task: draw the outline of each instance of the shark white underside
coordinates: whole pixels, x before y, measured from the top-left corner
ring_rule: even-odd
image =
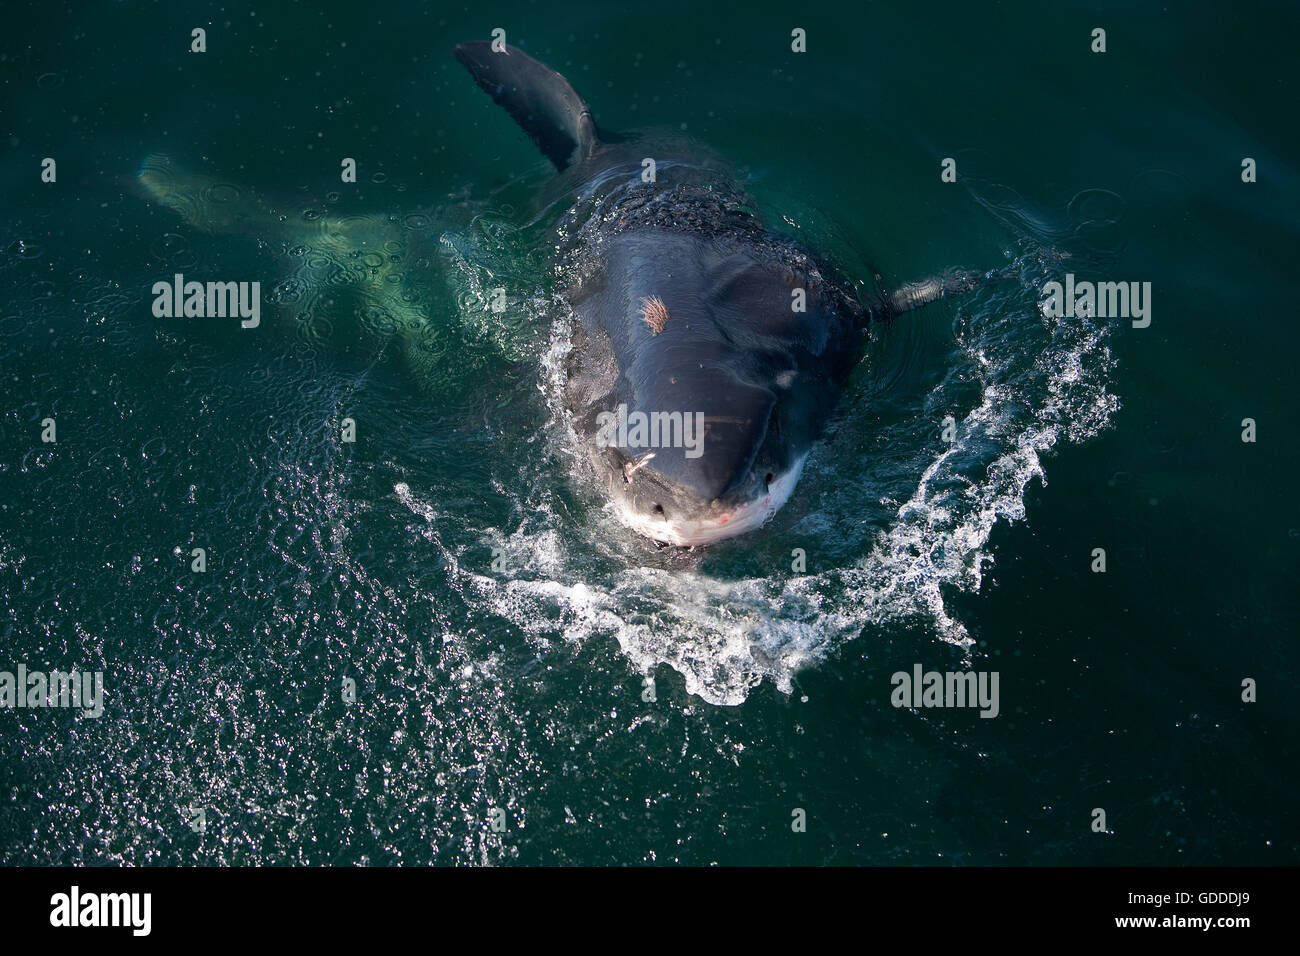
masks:
[[[750,531],[762,525],[787,502],[797,484],[807,458],[805,453],[788,470],[776,476],[763,497],[708,518],[691,520],[652,519],[634,512],[621,500],[615,499],[614,510],[620,521],[638,533],[658,541],[677,546],[695,546],[706,545]]]

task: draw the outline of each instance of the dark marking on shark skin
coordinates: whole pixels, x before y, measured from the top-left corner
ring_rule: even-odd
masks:
[[[497,54],[487,42],[456,46],[455,54],[480,86],[505,108],[560,171],[575,204],[557,230],[567,240],[557,266],[574,317],[563,398],[597,480],[625,524],[657,541],[684,546],[708,544],[758,527],[788,500],[810,451],[836,407],[843,383],[860,356],[867,322],[908,310],[979,283],[979,275],[957,273],[905,286],[897,295],[859,299],[851,285],[795,240],[766,228],[735,181],[686,155],[636,148],[599,132],[586,105],[564,78],[512,46]],[[602,429],[621,408],[662,425],[648,444],[623,447],[602,438]],[[658,441],[676,420],[703,413],[702,451]],[[656,159],[656,182],[641,181],[642,160]]]

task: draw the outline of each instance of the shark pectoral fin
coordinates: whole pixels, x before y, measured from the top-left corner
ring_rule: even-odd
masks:
[[[1015,270],[1011,265],[1003,268],[983,273],[965,270],[951,270],[946,273],[902,285],[889,296],[887,304],[889,312],[897,314],[923,307],[949,295],[972,291],[976,289],[1015,276]]]
[[[472,42],[455,46],[454,55],[466,67],[480,87],[508,112],[559,170],[586,159],[600,142],[588,107],[563,76],[514,47],[508,45],[503,52],[493,52],[489,42]]]

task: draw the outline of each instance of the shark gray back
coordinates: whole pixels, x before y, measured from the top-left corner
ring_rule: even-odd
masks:
[[[568,354],[565,402],[596,478],[626,524],[656,540],[683,546],[708,543],[757,527],[787,501],[811,448],[834,410],[842,382],[860,353],[858,342],[868,310],[798,242],[765,228],[738,185],[682,156],[657,153],[655,181],[643,182],[641,156],[601,141],[589,110],[566,80],[513,47],[495,53],[487,42],[458,45],[456,55],[485,90],[514,117],[559,170],[570,170],[575,191],[597,199],[578,206],[559,231],[571,238],[560,268],[574,315],[572,347]]]

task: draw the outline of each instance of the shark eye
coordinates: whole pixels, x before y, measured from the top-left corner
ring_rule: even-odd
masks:
[[[770,472],[765,475],[765,484],[769,486],[773,483],[775,477],[773,473]]]
[[[662,517],[665,513],[662,505],[656,503],[651,508],[652,512]]]

